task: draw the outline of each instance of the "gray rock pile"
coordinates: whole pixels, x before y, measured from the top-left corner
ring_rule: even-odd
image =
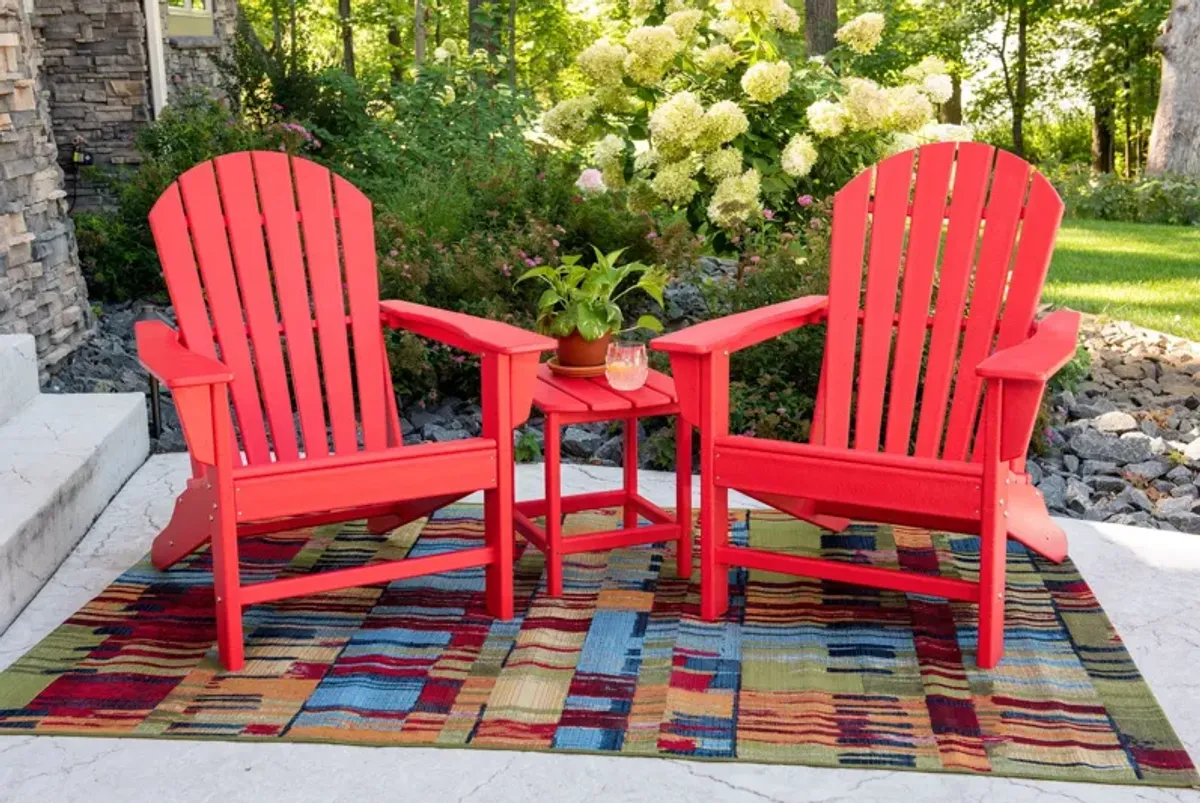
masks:
[[[1200,344],[1121,322],[1108,322],[1086,317],[1082,339],[1093,359],[1089,376],[1074,389],[1059,392],[1051,398],[1051,424],[1046,434],[1047,454],[1030,457],[1029,470],[1054,514],[1091,520],[1200,533]]]

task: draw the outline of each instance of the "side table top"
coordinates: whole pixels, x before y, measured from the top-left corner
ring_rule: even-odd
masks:
[[[592,378],[570,378],[555,375],[546,363],[539,367],[532,403],[544,413],[611,414],[616,418],[624,413],[654,410],[656,414],[669,414],[677,411],[678,399],[672,378],[652,369],[644,386],[635,391],[619,391],[611,388],[604,376]]]

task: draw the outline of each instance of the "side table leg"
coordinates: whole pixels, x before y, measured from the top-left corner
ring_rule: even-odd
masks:
[[[623,459],[624,491],[625,497],[623,521],[623,526],[628,529],[638,527],[638,510],[633,501],[638,492],[638,448],[637,417],[624,418],[623,425],[624,442]]]
[[[545,522],[546,546],[545,560],[546,564],[548,593],[555,598],[563,594],[562,559],[561,445],[561,428],[559,418],[555,413],[546,414],[544,435],[545,451],[545,496],[547,504],[547,510]]]
[[[681,530],[677,546],[677,575],[681,578],[690,578],[692,569],[692,519],[691,494],[692,458],[692,428],[680,414],[676,421],[676,518]]]

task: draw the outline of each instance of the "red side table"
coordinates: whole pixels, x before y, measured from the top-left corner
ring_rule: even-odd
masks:
[[[690,576],[692,565],[691,510],[691,427],[681,417],[673,379],[652,369],[645,387],[629,392],[613,390],[604,377],[585,379],[556,376],[543,364],[534,390],[533,404],[545,414],[545,499],[517,503],[514,507],[515,529],[546,555],[549,595],[560,596],[563,588],[562,561],[564,555],[663,541],[676,541],[676,569],[680,577]],[[564,425],[622,419],[624,432],[624,487],[619,490],[580,494],[563,497],[561,493],[561,429]],[[638,494],[637,418],[676,414],[676,453],[677,499],[674,517]],[[563,514],[616,506],[624,508],[622,529],[562,536]],[[546,527],[540,527],[532,520],[545,515]],[[639,515],[652,523],[638,527]]]

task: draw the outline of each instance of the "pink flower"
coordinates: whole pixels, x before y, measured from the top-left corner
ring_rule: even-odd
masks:
[[[552,239],[552,245],[556,248],[560,247],[560,242],[556,239]]]
[[[463,363],[465,360],[465,355],[454,355],[453,360],[458,363]]]
[[[585,194],[602,193],[607,190],[601,171],[594,168],[590,168],[583,171],[580,175],[576,183],[576,187]]]
[[[547,175],[543,172],[537,174],[537,179],[540,180],[545,180]]]
[[[813,197],[810,195],[802,195],[797,197],[796,202],[799,206],[803,207],[807,207],[812,205],[814,201]]]
[[[398,252],[399,253],[397,249],[391,249],[389,253],[389,256],[394,257],[398,256]]]
[[[774,211],[770,209],[763,209],[763,215],[766,220],[770,221],[774,219],[775,215]]]
[[[529,258],[525,258],[525,264],[529,267],[536,267],[538,263],[534,260]]]
[[[652,231],[647,234],[645,238],[648,240],[654,240],[658,238],[658,233]]]
[[[751,264],[757,265],[760,261],[760,256],[754,255],[756,256],[751,256],[749,260]]]

